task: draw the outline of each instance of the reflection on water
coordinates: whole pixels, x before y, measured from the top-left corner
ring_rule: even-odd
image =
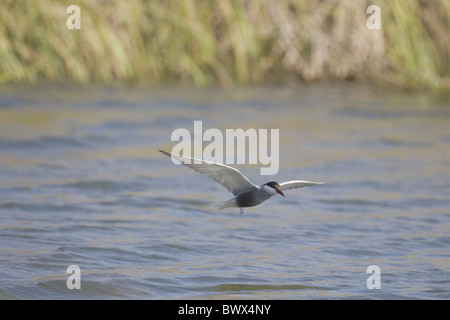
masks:
[[[0,298],[274,298],[278,299],[345,298],[391,299],[396,298],[449,298],[450,202],[448,192],[450,185],[450,110],[448,100],[424,94],[373,90],[357,85],[337,86],[320,85],[300,87],[264,87],[229,89],[134,88],[50,86],[22,87],[4,86],[0,88]],[[203,120],[203,128],[280,129],[280,170],[276,176],[259,176],[259,165],[238,165],[239,169],[256,183],[297,179],[327,181],[326,185],[288,191],[285,198],[277,197],[240,215],[213,210],[208,203],[228,199],[231,195],[219,185],[183,167],[178,167],[158,152],[158,148],[170,150],[174,143],[170,141],[172,131],[178,128],[192,130],[194,120]],[[373,264],[381,266],[381,290],[368,290],[366,268]],[[73,263],[81,268],[81,290],[68,290],[66,269]]]

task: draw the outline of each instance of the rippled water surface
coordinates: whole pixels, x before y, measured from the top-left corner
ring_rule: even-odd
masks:
[[[450,299],[450,107],[447,99],[424,94],[374,90],[356,85],[340,86],[322,86],[208,89],[44,86],[26,87],[0,86],[0,298],[39,299],[108,299],[112,298],[155,299],[406,299]],[[280,129],[280,169],[276,176],[259,176],[260,165],[235,165],[256,183],[297,179],[328,182],[324,185],[286,191],[286,198],[277,196],[257,207],[247,209],[243,215],[215,210],[208,203],[230,199],[231,195],[219,185],[185,167],[175,165],[156,149],[172,149],[171,134],[177,128],[193,129],[193,120],[203,120],[203,128]],[[81,269],[81,289],[68,290],[66,269],[75,264]],[[368,289],[366,268],[371,265],[379,265],[381,289]]]

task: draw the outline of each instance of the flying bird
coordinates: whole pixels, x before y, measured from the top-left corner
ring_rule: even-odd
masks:
[[[285,197],[283,191],[312,185],[323,184],[326,182],[316,182],[296,180],[279,183],[271,181],[259,186],[253,183],[248,179],[238,170],[232,167],[214,162],[174,154],[163,150],[158,150],[163,154],[176,160],[195,171],[205,175],[220,184],[235,196],[229,200],[214,205],[219,209],[224,209],[239,210],[242,215],[243,208],[256,206],[267,200],[277,194]]]

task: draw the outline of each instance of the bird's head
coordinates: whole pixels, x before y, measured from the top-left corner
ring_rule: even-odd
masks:
[[[274,195],[277,193],[285,197],[285,196],[281,190],[280,185],[276,182],[274,180],[263,185],[263,189],[264,188],[270,193]]]

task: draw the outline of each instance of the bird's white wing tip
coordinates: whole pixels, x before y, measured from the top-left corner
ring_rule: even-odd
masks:
[[[169,157],[171,157],[173,163],[178,165],[179,164],[189,165],[194,164],[211,164],[211,162],[201,159],[189,157],[190,156],[181,155],[169,152],[164,150],[159,149],[157,150]]]
[[[323,181],[319,182],[308,181],[304,181],[305,183],[313,185],[316,184],[324,184],[327,182]]]

